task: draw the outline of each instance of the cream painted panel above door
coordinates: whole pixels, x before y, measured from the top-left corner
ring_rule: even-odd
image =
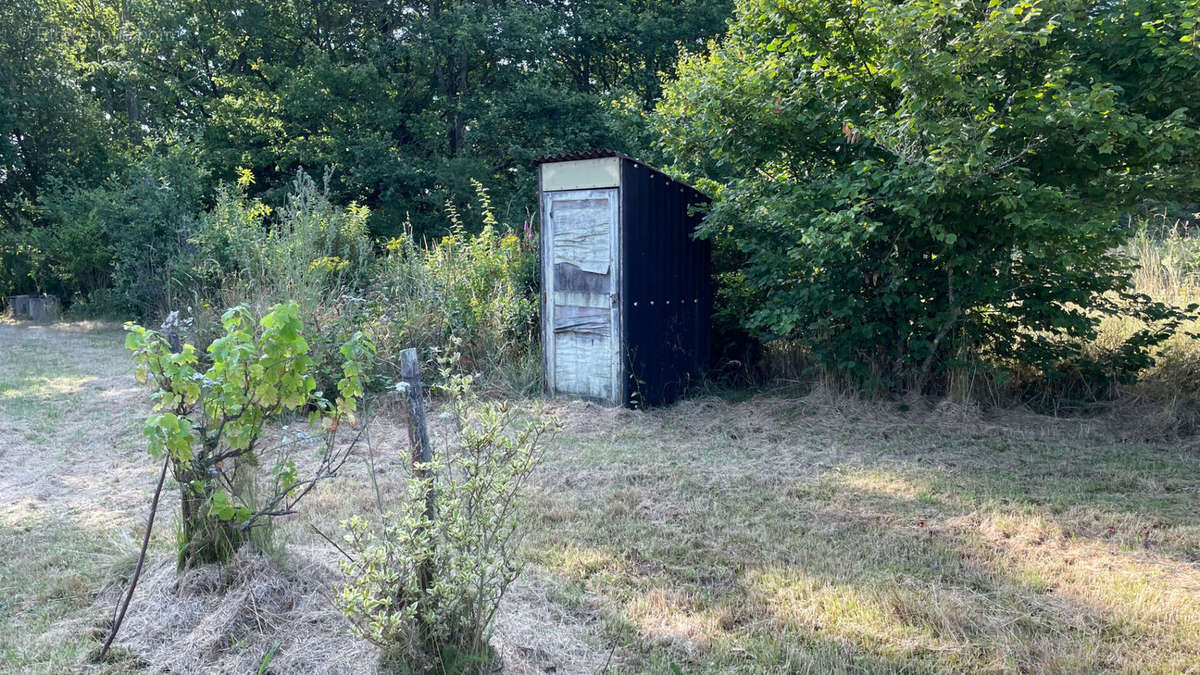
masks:
[[[547,163],[541,165],[541,189],[545,192],[563,190],[589,189],[619,187],[620,159],[615,157]]]

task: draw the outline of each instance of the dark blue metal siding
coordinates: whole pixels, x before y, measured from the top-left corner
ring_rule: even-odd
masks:
[[[701,193],[633,160],[622,157],[620,206],[621,228],[621,310],[623,318],[623,352],[627,376],[624,399],[627,405],[663,405],[675,400],[702,375],[708,365],[711,335],[711,257],[709,241],[696,241],[692,236],[702,217],[691,209],[708,201]]]

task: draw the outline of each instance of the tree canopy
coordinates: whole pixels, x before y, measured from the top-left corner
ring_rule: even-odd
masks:
[[[392,237],[410,222],[418,236],[443,234],[447,201],[465,212],[475,207],[471,179],[482,181],[493,193],[500,215],[518,223],[527,217],[535,187],[530,160],[541,155],[600,145],[636,152],[647,150],[643,114],[659,98],[659,73],[671,71],[681,45],[697,48],[723,30],[731,0],[592,0],[582,3],[559,0],[298,1],[250,0],[15,0],[0,7],[0,235],[0,293],[38,288],[70,296],[94,290],[85,283],[53,273],[37,261],[65,253],[48,249],[49,234],[32,246],[28,232],[62,225],[61,212],[79,188],[129,186],[130,166],[174,154],[192,155],[208,189],[216,181],[232,181],[240,168],[252,172],[254,194],[274,203],[282,199],[298,167],[316,176],[331,167],[333,197],[369,206],[372,233]],[[97,250],[112,248],[106,232],[125,227],[119,222],[105,224]],[[192,189],[158,182],[159,189]],[[146,181],[161,178],[135,169]]]
[[[971,362],[1011,371],[1017,364],[1061,368],[1065,361],[1080,363],[1080,338],[1091,336],[1103,312],[1134,311],[1152,325],[1095,366],[1108,371],[1137,367],[1174,313],[1128,292],[1128,263],[1114,251],[1127,235],[1119,216],[1148,198],[1196,196],[1196,149],[1200,136],[1200,52],[1195,45],[1197,2],[1153,0],[1107,3],[1080,0],[917,0],[899,3],[888,0],[741,0],[727,37],[684,59],[659,108],[659,134],[681,170],[709,181],[717,196],[704,231],[735,244],[739,265],[726,291],[726,308],[758,335],[788,338],[805,344],[822,364],[862,382],[924,391],[933,373]]]

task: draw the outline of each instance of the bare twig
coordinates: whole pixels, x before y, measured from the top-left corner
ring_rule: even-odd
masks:
[[[601,673],[608,673],[609,667],[617,644],[618,643],[614,642],[612,648],[611,648]]]
[[[145,532],[138,560],[126,594],[121,605],[119,613],[115,619],[108,635],[97,657],[96,661],[103,661],[121,626],[140,576],[144,563],[161,492],[164,484],[167,470],[170,460],[170,456],[168,452],[164,457],[163,463],[156,489],[153,498]]]
[[[377,510],[382,515],[384,511],[382,496],[377,477],[374,460],[375,452],[371,439],[369,431],[369,425],[364,424],[367,453],[366,452],[367,459],[368,471],[375,493]],[[364,413],[368,412],[367,405],[364,401]]]
[[[348,460],[365,432],[368,425],[365,420],[354,437],[340,452],[336,447],[336,433],[332,431],[327,443],[326,449],[312,478],[296,482],[275,494],[265,507],[253,513],[247,521],[236,526],[238,530],[249,530],[260,518],[273,517],[293,514],[295,505],[302,499],[321,481],[335,477]]]
[[[355,558],[344,550],[332,539],[323,533],[321,530],[311,523],[309,523],[309,527],[317,534],[336,549],[351,562],[355,562]]]

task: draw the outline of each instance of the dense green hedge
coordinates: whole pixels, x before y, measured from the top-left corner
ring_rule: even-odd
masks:
[[[720,242],[736,266],[725,275],[723,312],[753,334],[801,343],[822,367],[870,388],[915,391],[946,388],[952,373],[983,370],[999,377],[1074,373],[1086,380],[1125,380],[1149,364],[1151,349],[1176,327],[1182,313],[1130,292],[1131,264],[1117,250],[1130,234],[1121,215],[1150,199],[1194,200],[1200,193],[1195,157],[1200,138],[1200,48],[1193,42],[1200,5],[1192,0],[1136,0],[1114,3],[1062,0],[1031,1],[742,0],[726,39],[683,61],[659,108],[664,145],[681,167],[717,194],[703,231]],[[1148,321],[1148,327],[1099,357],[1084,352],[1104,314],[1127,313]]]

